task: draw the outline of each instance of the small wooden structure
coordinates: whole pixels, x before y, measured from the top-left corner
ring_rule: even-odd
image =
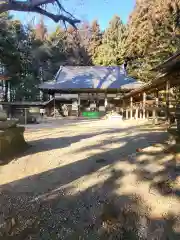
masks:
[[[177,103],[177,100],[171,98],[172,88],[180,86],[180,51],[170,58],[163,63],[157,66],[156,68],[152,69],[152,71],[156,71],[158,73],[156,79],[151,81],[139,88],[134,90],[129,93],[125,94],[122,99],[124,105],[124,109],[127,118],[133,118],[137,119],[138,118],[143,119],[151,117],[153,118],[154,123],[156,123],[160,115],[164,116],[166,120],[170,120],[172,116],[175,116],[176,107]],[[160,100],[159,92],[165,89],[165,102]],[[147,101],[147,94],[151,94],[154,98],[153,101]],[[142,99],[139,103],[134,101],[138,98]]]
[[[1,107],[2,105],[3,110],[7,112],[8,117],[14,117],[18,114],[19,114],[20,111],[18,110],[23,109],[21,110],[25,109],[29,109],[27,110],[32,111],[34,110],[35,113],[39,113],[41,106],[42,108],[45,104],[45,102],[0,102]]]

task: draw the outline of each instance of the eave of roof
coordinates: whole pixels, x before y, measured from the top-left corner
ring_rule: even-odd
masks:
[[[158,87],[159,86],[165,84],[166,80],[163,78],[163,74],[162,76],[158,78],[153,81],[147,83],[143,86],[126,94],[125,94],[123,98],[128,98],[135,95],[139,94],[145,91],[149,91],[150,89],[154,90],[152,89],[157,89]]]
[[[150,70],[153,71],[159,71],[159,73],[157,77],[153,80],[147,83],[143,86],[128,93],[124,95],[124,98],[128,98],[135,95],[139,94],[145,91],[148,91],[157,89],[161,90],[164,87],[167,80],[168,75],[172,74],[172,72],[178,72],[180,68],[179,69],[180,63],[180,52],[178,52],[175,54],[166,60],[166,61],[152,69]],[[171,84],[174,86],[180,84],[180,79],[170,79]]]
[[[47,102],[0,102],[0,105],[4,105],[17,106],[41,106],[45,104]]]
[[[118,93],[122,92],[126,93],[130,91],[127,89],[101,89],[93,88],[89,89],[91,88],[84,89],[86,88],[81,89],[83,88],[73,89],[52,89],[46,88],[48,89],[42,88],[44,89],[40,88],[38,88],[44,91],[46,93],[52,94],[57,93],[67,94],[71,94],[88,93]]]
[[[155,68],[151,69],[151,71],[161,71],[159,72],[163,71],[163,72],[169,69],[175,64],[180,61],[180,52],[178,51],[177,53],[172,56],[162,63],[156,66]]]

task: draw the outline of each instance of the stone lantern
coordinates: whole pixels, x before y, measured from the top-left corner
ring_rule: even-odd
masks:
[[[25,128],[23,127],[17,126],[17,121],[15,120],[9,120],[8,121],[6,112],[4,111],[2,105],[0,105],[0,164],[4,163],[4,161],[9,160],[12,156],[13,158],[14,154],[21,152],[27,145],[24,139],[24,132]],[[1,78],[0,76],[0,80],[2,80]],[[1,94],[3,93],[1,90]]]

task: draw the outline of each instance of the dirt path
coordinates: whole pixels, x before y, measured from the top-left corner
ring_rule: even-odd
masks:
[[[162,148],[152,147],[144,152],[135,155],[137,149],[145,148],[155,143],[162,142],[168,135],[160,129],[144,126],[142,122],[138,124],[134,121],[130,122],[94,121],[90,122],[86,121],[65,121],[61,120],[27,129],[25,136],[31,147],[23,156],[0,168],[1,195],[0,202],[2,207],[0,219],[1,229],[5,231],[3,238],[9,233],[17,233],[17,239],[25,239],[29,234],[29,239],[110,239],[117,234],[126,234],[122,230],[122,216],[121,208],[131,209],[126,212],[132,217],[125,217],[123,221],[129,221],[135,216],[134,222],[125,224],[139,228],[137,232],[147,239],[148,230],[152,234],[150,239],[154,239],[152,235],[162,234],[162,228],[166,228],[167,221],[171,229],[166,233],[178,236],[178,227],[169,223],[175,221],[171,216],[176,216],[180,211],[179,193],[177,186],[171,194],[162,193],[155,184],[172,171],[175,181],[178,176],[174,174],[173,155],[162,154]],[[119,212],[118,216],[113,215],[113,208],[117,208],[114,212]],[[126,233],[132,233],[131,229]]]

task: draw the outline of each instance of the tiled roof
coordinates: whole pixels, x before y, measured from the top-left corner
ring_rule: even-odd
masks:
[[[59,70],[55,77],[55,80],[51,82],[47,82],[40,85],[39,88],[43,90],[47,89],[52,90],[64,90],[87,89],[125,89],[130,90],[139,88],[143,83],[125,75],[122,73],[120,67],[116,66],[114,67],[108,66],[110,67],[98,66],[80,66],[76,67],[72,66],[64,66]]]

